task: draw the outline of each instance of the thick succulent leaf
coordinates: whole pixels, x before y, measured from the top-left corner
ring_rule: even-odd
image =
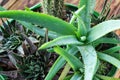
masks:
[[[82,45],[83,43],[79,41],[78,41],[76,37],[72,35],[68,35],[70,36],[62,36],[55,39],[42,45],[39,49],[43,49],[55,46],[62,45],[75,44],[77,44]]]
[[[93,45],[96,46],[102,43],[115,44],[119,44],[120,42],[120,41],[115,38],[109,38],[106,37],[98,39],[93,42]]]
[[[62,20],[52,16],[48,16],[50,15],[35,12],[29,11],[14,10],[10,10],[8,11],[1,11],[0,14],[0,18],[10,18],[14,19],[28,22],[39,25],[43,27],[48,28],[48,30],[50,30],[64,35],[68,35],[75,34],[75,32],[76,28],[72,25]]]
[[[75,12],[74,14],[77,14],[75,15],[73,15],[70,21],[70,24],[74,24],[74,20],[75,21],[77,17],[76,15],[81,14],[80,13],[83,9],[85,6],[83,6],[76,11]]]
[[[117,29],[120,29],[120,20],[108,20],[110,21],[106,21],[99,24],[95,26],[89,31],[87,39],[89,44],[91,42],[92,42],[107,34],[108,33]]]
[[[21,24],[25,26],[23,27],[25,27],[32,31],[32,32],[36,32],[35,33],[44,37],[45,35],[45,30],[35,26],[30,23],[29,23],[22,21],[17,21]],[[48,36],[51,40],[52,39],[56,38],[62,35],[59,34],[51,31],[48,31]]]
[[[120,80],[120,79],[112,77],[100,75],[98,75],[96,76],[103,80]]]
[[[86,36],[87,35],[87,31],[86,27],[84,23],[81,19],[82,18],[77,18],[78,24],[78,31],[79,37],[82,36]]]
[[[100,61],[101,60],[97,59],[97,64],[96,65],[94,75],[98,70],[100,65]]]
[[[120,51],[120,46],[117,46],[113,47],[102,52],[105,53],[109,53],[107,54],[114,53]]]
[[[78,48],[81,53],[84,64],[85,68],[85,71],[84,75],[85,73],[84,80],[92,80],[95,73],[97,62],[97,54],[94,48],[92,47],[94,46],[89,45],[85,45],[87,46],[78,46]]]
[[[0,76],[0,80],[6,80],[1,74]]]
[[[80,0],[79,5],[79,7],[81,7],[85,5],[85,7],[80,14],[80,15],[82,18],[82,19],[84,22],[88,30],[90,28],[91,18],[90,14],[92,14],[93,13],[96,0]]]
[[[120,60],[119,60],[112,56],[102,53],[99,52],[98,54],[98,58],[100,58],[100,59],[108,62],[112,64],[118,68],[120,69]]]
[[[70,54],[66,51],[63,49],[59,47],[54,47],[54,51],[64,58],[69,64],[75,72],[76,71],[77,71],[81,68],[83,68],[83,65],[81,61],[76,57],[71,54]]]
[[[42,5],[41,3],[37,3],[37,4],[31,7],[30,6],[30,10],[34,10],[39,8],[43,6]]]
[[[64,66],[65,62],[66,62],[64,58],[60,56],[55,62],[50,69],[46,77],[45,76],[45,80],[52,80],[52,79],[59,70]]]
[[[73,75],[69,75],[65,77],[64,80],[70,80]]]
[[[46,77],[45,80],[52,80],[52,79],[55,75],[64,65],[66,61],[65,60],[61,55],[59,58],[58,56],[58,58],[50,69],[49,72]],[[72,53],[70,54],[75,55],[78,51],[79,50],[75,47],[69,47],[71,48],[67,49],[68,53]]]
[[[83,75],[82,75],[79,73],[75,73],[70,80],[82,80]]]
[[[114,57],[120,61],[120,54],[118,53],[104,53],[109,55],[113,57]]]

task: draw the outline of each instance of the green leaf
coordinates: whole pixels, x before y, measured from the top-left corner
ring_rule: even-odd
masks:
[[[113,57],[114,57],[120,61],[120,54],[118,53],[104,53],[109,55]]]
[[[39,8],[43,6],[42,5],[41,3],[38,3],[33,6],[29,8],[32,10],[34,10]]]
[[[92,42],[107,34],[108,33],[117,29],[120,29],[120,20],[108,20],[110,21],[106,21],[99,24],[95,26],[89,31],[87,39],[89,44],[91,42]]]
[[[102,52],[105,53],[109,53],[107,54],[113,53],[119,51],[120,51],[120,46],[117,46],[113,47]]]
[[[96,76],[103,80],[120,80],[120,79],[112,77],[105,76],[101,75],[98,75]]]
[[[0,80],[6,80],[1,74],[0,76]]]
[[[25,26],[23,27],[25,27],[32,31],[32,32],[36,32],[35,33],[44,37],[45,35],[45,30],[35,26],[30,23],[29,23],[22,21],[17,21],[21,24]],[[48,37],[51,39],[57,38],[57,37],[61,36],[61,35],[51,31],[48,31]]]
[[[91,45],[88,45],[84,46],[79,46],[77,47],[81,53],[84,64],[85,68],[85,73],[84,80],[92,80],[95,73],[97,62],[97,55],[95,50]]]
[[[112,64],[115,66],[120,69],[120,61],[114,57],[103,53],[98,52],[98,56],[99,58]]]
[[[96,0],[80,0],[79,4],[79,8],[85,5],[85,7],[80,14],[80,16],[81,16],[83,21],[84,21],[85,24],[87,29],[89,30],[90,29],[91,17],[92,12],[93,13]]]
[[[50,69],[46,77],[45,76],[45,80],[52,80],[52,79],[55,75],[61,68],[62,67],[63,67],[65,63],[65,59],[60,56],[55,62]]]
[[[99,45],[100,43],[104,43],[115,44],[119,44],[120,43],[119,40],[118,40],[115,38],[111,38],[103,37],[105,38],[100,38],[94,41],[93,44],[95,46]]]
[[[49,72],[45,78],[45,80],[52,80],[52,79],[55,75],[64,65],[66,61],[65,60],[61,55],[59,58],[58,56],[58,58],[52,66],[49,71]],[[70,52],[73,56],[74,55],[78,52],[78,49],[75,47],[71,47],[67,50],[69,54]]]
[[[83,75],[80,75],[80,73],[75,73],[70,80],[82,80]]]
[[[70,80],[72,76],[73,75],[69,75],[62,80]]]
[[[75,15],[73,15],[70,21],[70,24],[74,24],[74,20],[75,21],[77,17],[76,15],[81,14],[80,13],[84,8],[86,6],[83,6],[76,11],[75,12],[74,14],[77,14]]]
[[[24,21],[35,24],[39,25],[43,27],[48,28],[48,30],[49,30],[65,35],[71,35],[75,34],[76,28],[72,25],[58,18],[45,14],[35,12],[29,11],[14,10],[10,10],[8,11],[1,11],[0,14],[0,18],[10,18],[18,20]]]
[[[6,9],[1,6],[0,7],[0,11],[5,11]]]
[[[96,65],[94,75],[98,70],[100,65],[100,61],[101,60],[97,59],[97,64]]]
[[[86,27],[84,23],[80,17],[77,18],[78,24],[78,35],[79,37],[84,36],[88,35],[87,34],[87,30]]]
[[[61,56],[65,58],[65,59],[70,65],[74,71],[78,71],[80,68],[84,68],[83,67],[82,61],[81,63],[80,60],[76,57],[70,54],[66,51],[63,49],[59,47],[55,47],[54,50],[54,51],[60,55]]]
[[[55,46],[62,45],[75,44],[77,44],[82,45],[83,43],[77,40],[75,36],[71,35],[67,36],[62,36],[57,38],[52,41],[46,43],[42,45],[39,49],[43,49]]]

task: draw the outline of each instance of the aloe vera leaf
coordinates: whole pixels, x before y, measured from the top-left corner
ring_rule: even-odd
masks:
[[[82,45],[83,43],[77,40],[75,36],[71,35],[67,36],[62,36],[55,39],[42,45],[39,49],[43,49],[55,46],[62,45],[75,44],[77,44]]]
[[[88,38],[87,36],[88,43],[92,42],[100,38],[110,32],[115,30],[120,29],[120,20],[109,20],[104,22],[103,22],[93,27],[88,33]]]
[[[10,18],[18,20],[24,21],[35,24],[39,25],[43,27],[48,28],[48,30],[49,30],[65,35],[71,35],[75,34],[76,29],[73,25],[66,22],[58,18],[45,14],[35,12],[29,11],[15,10],[10,10],[8,11],[0,11],[0,18]]]
[[[88,45],[84,46],[79,46],[77,47],[78,49],[81,53],[84,64],[85,70],[84,75],[85,73],[84,80],[92,80],[94,75],[96,71],[94,70],[96,70],[97,60],[97,54],[94,48],[92,47],[94,46]]]

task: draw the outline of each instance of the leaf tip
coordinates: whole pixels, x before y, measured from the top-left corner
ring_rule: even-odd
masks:
[[[45,47],[43,45],[39,47],[38,50],[45,49]]]

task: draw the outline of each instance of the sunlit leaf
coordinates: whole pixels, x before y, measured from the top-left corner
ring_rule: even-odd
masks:
[[[93,13],[96,0],[80,0],[79,4],[79,8],[85,5],[85,7],[80,14],[80,16],[81,16],[83,21],[84,21],[85,24],[87,29],[90,29],[91,17],[90,13],[91,15]]]
[[[110,21],[106,21],[99,24],[95,26],[89,31],[87,39],[89,44],[91,42],[92,42],[107,34],[108,33],[117,29],[120,29],[120,20],[108,20]]]
[[[76,37],[72,35],[68,35],[70,36],[62,36],[57,38],[52,41],[46,43],[42,45],[39,49],[43,49],[55,46],[62,45],[75,44],[77,44],[82,45],[83,43],[79,41],[78,41]]]
[[[87,46],[78,46],[78,48],[81,53],[84,64],[85,68],[85,72],[84,75],[85,73],[84,80],[92,80],[95,73],[97,62],[97,54],[94,48],[90,45],[85,45]]]
[[[30,11],[15,10],[10,10],[8,11],[1,11],[0,14],[0,18],[10,18],[18,20],[25,21],[31,23],[36,24],[49,29],[49,30],[62,34],[68,35],[75,34],[76,28],[72,25],[62,20],[52,16],[50,16],[46,14],[39,13]]]

